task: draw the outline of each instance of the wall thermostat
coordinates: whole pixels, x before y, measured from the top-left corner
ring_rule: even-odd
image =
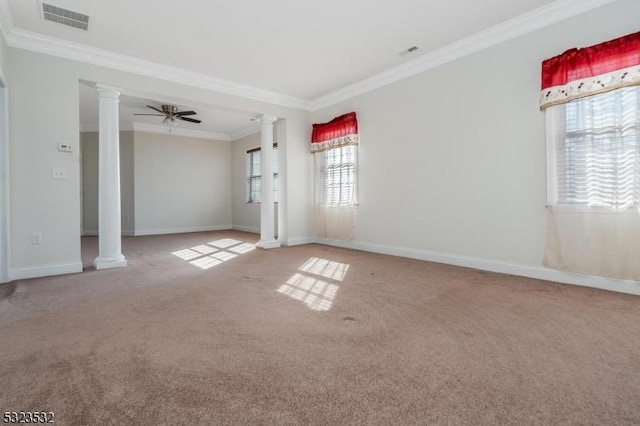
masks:
[[[73,152],[73,148],[72,145],[63,143],[58,145],[58,151],[63,152]]]

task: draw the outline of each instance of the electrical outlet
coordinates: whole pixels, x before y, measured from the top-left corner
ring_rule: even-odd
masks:
[[[53,179],[65,179],[67,178],[67,174],[66,169],[61,169],[55,168],[53,169],[52,170],[52,175]]]
[[[123,215],[123,222],[128,223],[129,221],[129,215]]]
[[[33,232],[32,235],[31,241],[33,245],[40,245],[42,242],[42,233],[40,232]]]

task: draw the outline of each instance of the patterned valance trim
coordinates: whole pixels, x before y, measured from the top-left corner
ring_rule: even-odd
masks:
[[[358,145],[359,142],[357,117],[355,112],[350,112],[337,117],[326,123],[317,123],[312,125],[312,133],[310,149],[312,153],[319,152],[334,148],[350,145]]]
[[[325,150],[351,145],[359,145],[359,137],[356,133],[338,138],[332,139],[326,141],[320,142],[316,142],[311,144],[311,153],[326,151]]]
[[[568,102],[572,100],[597,94],[628,86],[640,85],[640,65],[634,66],[597,76],[574,81],[567,84],[548,88],[542,91],[540,97],[540,108],[544,109],[551,106]]]
[[[568,102],[574,99],[585,97],[627,86],[640,85],[640,32],[631,34],[588,47],[570,49],[559,55],[548,59],[542,62],[540,109],[544,109],[550,106]]]

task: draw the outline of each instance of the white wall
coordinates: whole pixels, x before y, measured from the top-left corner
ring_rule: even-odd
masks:
[[[541,60],[561,53],[570,47],[590,45],[637,31],[640,14],[640,1],[621,0],[602,8],[516,39],[316,112],[313,116],[315,122],[323,122],[353,109],[358,114],[361,143],[359,151],[359,202],[355,239],[361,247],[383,251],[393,247],[408,248],[397,253],[455,261],[459,258],[467,258],[466,264],[473,264],[473,259],[484,259],[496,265],[503,263],[540,267],[542,259],[546,227],[545,194],[546,174],[544,114],[538,110]]]
[[[83,235],[98,235],[98,167],[99,163],[98,144],[99,136],[98,132],[82,132],[80,138],[82,153],[82,195]],[[134,195],[134,153],[133,149],[134,135],[133,131],[121,131],[119,136],[120,160],[121,215],[121,227],[123,235],[133,235],[135,228]]]
[[[9,249],[10,245],[9,240],[9,181],[8,177],[9,169],[9,154],[8,131],[7,127],[8,123],[8,98],[7,89],[8,83],[6,69],[6,51],[7,49],[4,38],[0,33],[0,283],[9,281]]]
[[[192,104],[217,106],[255,113],[263,113],[283,118],[289,123],[304,122],[306,127],[309,120],[309,112],[288,108],[137,75],[14,48],[7,49],[8,77],[11,82],[10,98],[11,200],[11,271],[13,279],[80,271],[82,267],[80,256],[80,184],[78,150],[70,154],[61,153],[56,150],[57,145],[64,142],[79,146],[79,113],[78,84],[80,80],[100,82],[123,88],[128,93],[155,95],[164,98],[178,98]],[[308,237],[309,217],[293,218],[289,226],[295,236]],[[288,179],[299,185],[308,185],[303,180],[309,178],[305,168],[291,170]],[[306,147],[307,141],[292,125],[291,135],[286,139],[291,143]],[[52,168],[66,168],[68,177],[65,181],[51,179]],[[31,245],[31,234],[36,231],[42,232],[42,245]],[[137,227],[149,229],[165,225],[142,221]],[[215,216],[227,221],[226,225],[232,225],[229,211]],[[298,203],[311,203],[311,198],[297,199]],[[145,217],[144,207],[142,212],[135,211],[138,217]]]
[[[315,241],[312,237],[314,233],[312,220],[313,194],[313,158],[310,152],[311,128],[312,122],[310,116],[303,119],[284,119],[278,121],[276,130],[279,146],[281,194],[280,198],[279,239],[283,244],[292,245],[309,243]]]
[[[232,223],[234,229],[257,233],[260,233],[260,212],[261,204],[257,203],[247,203],[247,183],[246,152],[247,150],[260,147],[261,139],[261,133],[256,133],[231,142],[232,152]]]
[[[231,143],[227,141],[217,141],[154,133],[134,132],[134,149],[135,213],[136,235],[187,232],[231,228]]]

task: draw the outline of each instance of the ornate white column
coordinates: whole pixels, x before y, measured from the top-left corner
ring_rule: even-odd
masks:
[[[119,155],[119,89],[101,84],[96,84],[99,100],[99,212],[99,256],[94,260],[95,269],[103,269],[126,266],[127,262],[121,251],[121,209]]]
[[[261,123],[261,227],[261,238],[256,246],[267,249],[280,247],[280,244],[275,238],[273,187],[273,124],[277,119],[277,117],[262,114],[257,118]]]

